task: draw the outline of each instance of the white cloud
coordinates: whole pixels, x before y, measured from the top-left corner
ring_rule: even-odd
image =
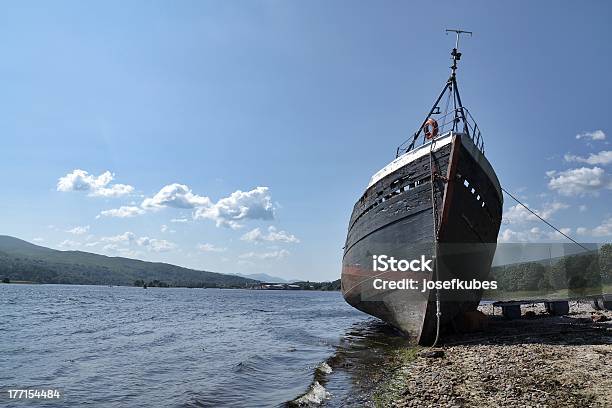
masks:
[[[607,217],[609,218],[604,219],[600,225],[592,229],[584,228],[586,227],[581,227],[577,229],[577,233],[581,235],[585,235],[595,237],[605,237],[612,236],[612,217]]]
[[[197,247],[200,251],[205,252],[223,252],[227,251],[227,248],[223,247],[218,247],[212,244],[208,243],[202,243],[204,244],[199,244]]]
[[[262,220],[270,220],[274,218],[274,206],[267,187],[257,187],[250,191],[245,192],[238,190],[214,203],[207,197],[194,194],[188,186],[182,184],[175,183],[165,186],[152,197],[144,199],[139,207],[129,206],[103,211],[97,216],[128,217],[144,214],[148,210],[155,210],[169,207],[183,209],[193,209],[193,219],[211,219],[219,226],[225,226],[234,229],[242,227],[240,221],[257,219]],[[175,218],[170,222],[187,222],[186,218]]]
[[[171,229],[166,225],[165,224],[160,227],[160,231],[163,233],[175,233],[176,231]]]
[[[521,205],[519,204],[510,207],[504,214],[503,217],[504,221],[514,224],[519,224],[532,221],[537,221],[538,219],[535,215],[530,212]],[[553,202],[549,203],[546,203],[541,210],[531,209],[544,219],[549,219],[553,214],[561,210],[569,208],[569,205],[561,202]]]
[[[67,232],[76,235],[82,235],[88,232],[90,228],[89,224],[85,226],[77,226],[73,228],[66,231]]]
[[[606,134],[601,130],[594,130],[596,131],[588,132],[583,132],[579,134],[576,135],[576,139],[580,139],[601,140],[605,140],[606,138]]]
[[[596,227],[591,231],[591,235],[598,237],[608,236],[612,235],[612,217],[610,217],[606,219],[600,225]]]
[[[32,239],[32,242],[40,243],[45,242],[45,239],[40,237],[36,237]]]
[[[108,217],[126,218],[133,217],[137,215],[141,215],[145,213],[144,210],[136,206],[123,206],[114,209],[104,210],[100,212],[100,214],[95,218],[100,218],[101,216]]]
[[[80,191],[88,192],[89,196],[116,197],[126,195],[131,193],[134,189],[132,186],[124,184],[110,184],[115,177],[109,170],[96,177],[81,169],[76,169],[59,179],[57,185],[57,191],[63,192]]]
[[[176,244],[166,240],[146,237],[148,236],[139,237],[135,234],[129,231],[122,234],[113,236],[103,237],[100,240],[101,243],[108,243],[103,249],[118,252],[118,248],[140,247],[152,252],[163,252],[172,250],[176,248]]]
[[[514,205],[516,206],[511,206],[503,215],[503,220],[508,223],[517,224],[523,223],[529,221],[537,220],[537,217],[532,214],[519,204]]]
[[[111,242],[115,243],[120,242],[126,243],[124,242],[131,242],[135,241],[137,237],[134,233],[130,232],[125,232],[125,233],[118,235],[106,237],[102,237],[101,240],[103,242]]]
[[[186,218],[174,218],[169,221],[172,223],[187,223],[189,220]]]
[[[544,219],[549,219],[555,213],[560,210],[561,210],[569,208],[569,205],[566,204],[561,202],[554,202],[550,203],[545,203],[542,209],[540,210],[533,210]]]
[[[193,194],[189,187],[182,184],[174,183],[165,186],[156,194],[151,198],[147,198],[142,202],[141,207],[145,209],[158,209],[168,207],[187,209],[204,206],[210,206],[211,202],[209,198]]]
[[[277,250],[269,252],[261,253],[251,252],[245,253],[240,255],[239,258],[244,259],[252,258],[265,259],[280,259],[287,256],[291,253],[284,249],[280,249],[282,250]]]
[[[258,187],[248,192],[236,191],[228,197],[220,199],[217,203],[208,206],[204,206],[197,208],[194,214],[194,219],[210,219],[215,221],[217,226],[224,226],[236,229],[242,226],[239,221],[250,219],[270,220],[274,218],[274,207],[267,187]]]
[[[533,242],[546,240],[550,240],[550,241],[566,239],[563,235],[556,231],[545,232],[537,227],[520,231],[516,231],[508,228],[501,231],[498,237],[498,241],[502,243],[525,242]],[[560,228],[560,231],[567,235],[571,234],[571,228]]]
[[[279,231],[273,226],[269,226],[267,233],[262,232],[260,228],[256,228],[242,235],[241,240],[251,242],[261,242],[265,241],[272,242],[299,243],[300,241],[295,235],[287,233],[286,231]]]
[[[570,162],[577,162],[586,163],[592,165],[606,165],[612,163],[612,151],[601,151],[595,154],[591,153],[587,158],[574,155],[566,154],[564,157],[565,161]]]
[[[551,240],[557,240],[568,239],[564,236],[570,236],[571,232],[572,234],[572,229],[568,227],[564,227],[566,228],[560,228],[558,229],[562,232],[561,233],[557,231],[553,231],[545,233],[544,236],[545,237]]]
[[[580,205],[579,207],[579,211],[581,212],[585,212],[588,208],[587,206],[583,204],[584,205]]]
[[[175,249],[177,246],[173,243],[166,240],[160,239],[152,238],[146,237],[141,237],[136,240],[137,245],[144,247],[148,250],[154,252],[166,252]]]
[[[244,241],[255,242],[263,241],[264,239],[263,237],[264,235],[259,228],[256,228],[242,235],[240,239]]]
[[[561,194],[566,196],[570,196],[590,194],[597,195],[601,189],[612,189],[612,180],[608,174],[600,167],[589,168],[583,167],[559,172],[553,170],[545,173],[550,179],[548,185],[551,190],[555,190]]]
[[[61,248],[73,248],[83,246],[91,248],[101,246],[102,251],[109,253],[116,253],[125,256],[135,257],[142,254],[137,249],[141,248],[150,252],[164,252],[176,249],[177,245],[174,243],[166,240],[154,238],[150,238],[146,236],[140,237],[130,231],[113,236],[101,237],[99,241],[95,241],[83,243],[69,240],[64,241],[58,245]]]
[[[58,247],[63,248],[74,248],[80,246],[80,243],[72,240],[63,240],[58,246]]]
[[[524,242],[528,241],[529,231],[515,231],[511,229],[507,228],[500,232],[498,238],[498,242],[506,243],[511,242]]]

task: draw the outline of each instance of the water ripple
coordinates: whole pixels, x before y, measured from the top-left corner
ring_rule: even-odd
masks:
[[[229,290],[207,289],[173,289],[54,285],[0,285],[0,307],[3,317],[0,326],[0,343],[3,347],[2,366],[2,383],[13,386],[40,386],[61,388],[66,396],[62,406],[74,407],[89,406],[117,407],[132,406],[168,407],[194,407],[228,405],[239,407],[279,405],[304,392],[312,380],[313,369],[327,359],[348,339],[344,337],[354,323],[365,320],[365,316],[346,305],[339,293]],[[58,406],[42,402],[38,407]]]

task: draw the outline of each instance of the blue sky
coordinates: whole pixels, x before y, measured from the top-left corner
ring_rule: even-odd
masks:
[[[5,192],[0,203],[0,232],[59,249],[75,249],[161,261],[224,273],[268,273],[282,277],[317,280],[338,278],[349,213],[371,175],[394,157],[395,148],[415,131],[447,78],[452,37],[444,35],[444,29],[458,27],[474,31],[474,37],[463,40],[459,80],[463,100],[483,130],[487,154],[503,185],[553,222],[585,242],[609,241],[612,233],[610,155],[611,122],[612,6],[607,2],[313,2],[266,1],[204,2],[58,2],[5,2],[0,19],[1,78],[0,129],[3,144],[0,177]],[[501,241],[558,239],[507,199]]]

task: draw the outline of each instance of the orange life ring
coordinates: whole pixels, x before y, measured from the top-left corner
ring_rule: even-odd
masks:
[[[427,139],[431,139],[437,136],[438,132],[438,124],[436,120],[432,118],[429,118],[425,123],[423,127],[424,132],[425,136]]]

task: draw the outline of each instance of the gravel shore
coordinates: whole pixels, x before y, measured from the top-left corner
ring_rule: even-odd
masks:
[[[612,377],[610,373],[612,358],[612,311],[596,311],[587,303],[571,302],[569,316],[549,316],[541,304],[522,306],[522,318],[514,320],[504,320],[498,307],[494,313],[492,305],[483,306],[479,309],[490,317],[488,328],[481,332],[445,338],[436,358],[424,349],[414,357],[399,362],[393,371],[379,385],[371,400],[372,405],[381,406],[412,407],[612,407]],[[597,319],[606,321],[592,322],[595,315],[604,316]]]

